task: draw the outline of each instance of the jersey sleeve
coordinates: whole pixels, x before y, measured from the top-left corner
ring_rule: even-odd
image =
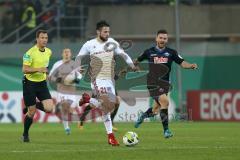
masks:
[[[86,42],[81,48],[77,56],[82,56],[90,54],[89,53],[88,45],[89,47],[88,42]]]
[[[49,59],[52,55],[52,50],[50,50],[49,53]]]
[[[148,59],[148,55],[147,57],[148,53],[148,50],[146,50],[136,59],[140,62],[144,60]]]
[[[55,63],[54,64],[51,70],[50,71],[48,76],[49,76],[50,81],[54,81],[55,82],[58,76],[59,72],[59,67],[64,63],[61,61],[62,60],[58,61]]]
[[[113,40],[113,42],[116,46],[115,45],[114,53],[121,56],[130,67],[133,68],[134,66],[133,62],[130,56],[122,49],[117,41]]]
[[[28,52],[24,54],[23,57],[23,65],[28,65],[29,67],[32,63],[32,58],[30,53]]]
[[[120,46],[118,42],[114,40],[113,44],[114,42],[116,45],[114,52],[119,55],[123,53],[125,53],[125,52]]]
[[[89,47],[89,41],[85,43],[81,48],[78,54],[75,59],[75,63],[74,68],[79,68],[80,65],[81,67],[81,61],[83,57],[90,54]]]
[[[177,63],[177,64],[181,64],[184,60],[177,52],[178,51],[174,51],[172,54],[172,57],[173,61]]]
[[[49,52],[48,56],[49,54],[49,59],[47,65],[46,63],[46,67],[49,67],[50,59],[52,55],[52,50],[51,52],[50,48],[48,54]]]
[[[53,76],[53,75],[57,74],[58,70],[57,72],[57,69],[59,66],[57,61],[53,66],[49,73],[49,76]]]

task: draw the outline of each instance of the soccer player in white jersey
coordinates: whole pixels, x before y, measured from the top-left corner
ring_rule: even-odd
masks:
[[[81,66],[81,59],[85,56],[90,55],[90,64],[91,86],[94,94],[96,95],[98,100],[102,101],[101,108],[103,111],[103,119],[104,123],[108,136],[108,143],[114,146],[118,146],[119,144],[114,135],[112,129],[112,124],[110,116],[110,112],[114,109],[114,106],[116,102],[115,90],[114,77],[114,70],[115,64],[114,55],[120,55],[126,62],[135,72],[136,68],[131,58],[127,55],[121,47],[120,49],[119,43],[112,38],[110,38],[110,28],[109,24],[105,21],[101,21],[96,24],[97,37],[86,42],[82,47],[76,59],[77,64]],[[80,105],[82,105],[89,102],[89,97],[85,93],[80,101]]]
[[[57,100],[58,106],[61,106],[62,115],[61,116],[65,132],[68,136],[70,133],[69,120],[68,115],[73,112],[73,108],[78,106],[76,95],[75,96],[76,90],[75,84],[78,80],[78,78],[81,78],[81,74],[78,72],[74,70],[75,62],[76,61],[71,60],[72,58],[72,54],[70,49],[68,48],[64,48],[62,54],[62,60],[57,61],[53,66],[49,74],[49,77],[50,81],[57,83]]]

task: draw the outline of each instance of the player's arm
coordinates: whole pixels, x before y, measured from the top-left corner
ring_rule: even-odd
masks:
[[[172,55],[173,60],[183,68],[186,69],[197,69],[198,68],[197,64],[193,63],[190,63],[186,61],[175,51],[174,51]]]
[[[183,61],[180,65],[182,68],[187,69],[197,69],[198,67],[196,63],[190,63],[186,61]]]
[[[136,70],[136,68],[132,60],[127,53],[123,52],[121,53],[119,53],[119,54],[131,68],[131,69]]]
[[[35,72],[47,73],[48,71],[49,70],[45,67],[39,68],[35,68],[31,67],[28,65],[23,65],[22,70],[23,73],[26,74],[37,73]]]
[[[136,71],[137,69],[129,55],[126,53],[125,53],[123,49],[118,46],[120,45],[116,42],[114,42],[118,44],[117,45],[115,49],[115,53],[121,56],[125,61],[131,68],[133,71]]]
[[[48,78],[50,81],[57,82],[61,82],[61,77],[57,77],[58,73],[58,68],[60,65],[59,66],[57,61],[53,66],[49,73]]]
[[[147,59],[148,58],[147,54],[147,50],[145,50],[142,54],[135,59],[134,62],[135,65],[139,65],[139,63]]]
[[[81,73],[83,69],[81,67],[81,62],[84,57],[88,55],[89,55],[88,42],[86,42],[81,48],[76,58],[75,59],[75,63],[74,68],[79,70],[80,74]]]
[[[46,73],[48,71],[46,67],[36,68],[31,67],[32,60],[31,55],[32,54],[26,53],[25,53],[23,57],[23,63],[22,72],[25,74],[29,74],[39,72]]]

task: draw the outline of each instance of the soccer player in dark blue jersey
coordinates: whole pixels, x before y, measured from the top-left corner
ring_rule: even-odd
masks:
[[[174,136],[169,129],[168,124],[168,108],[169,104],[168,93],[170,89],[169,75],[171,70],[171,66],[173,61],[178,64],[185,69],[196,69],[199,67],[194,63],[192,64],[186,61],[178,54],[176,50],[167,47],[168,39],[168,34],[166,30],[158,30],[156,38],[156,45],[144,51],[144,53],[139,56],[135,61],[135,66],[144,60],[147,60],[149,65],[149,72],[147,76],[147,87],[149,91],[150,96],[154,98],[154,103],[153,108],[149,108],[146,112],[142,113],[135,124],[135,128],[138,128],[145,118],[152,117],[157,114],[160,108],[160,115],[164,131],[164,137],[167,138]]]

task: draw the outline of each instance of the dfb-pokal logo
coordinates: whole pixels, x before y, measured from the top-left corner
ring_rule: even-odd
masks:
[[[4,94],[3,92],[0,98],[0,121],[1,121],[5,118],[3,117],[7,117],[7,119],[9,119],[12,123],[16,123],[16,119],[11,112],[11,111],[13,108],[16,102],[14,99],[9,99],[9,97],[8,93],[4,92]]]

